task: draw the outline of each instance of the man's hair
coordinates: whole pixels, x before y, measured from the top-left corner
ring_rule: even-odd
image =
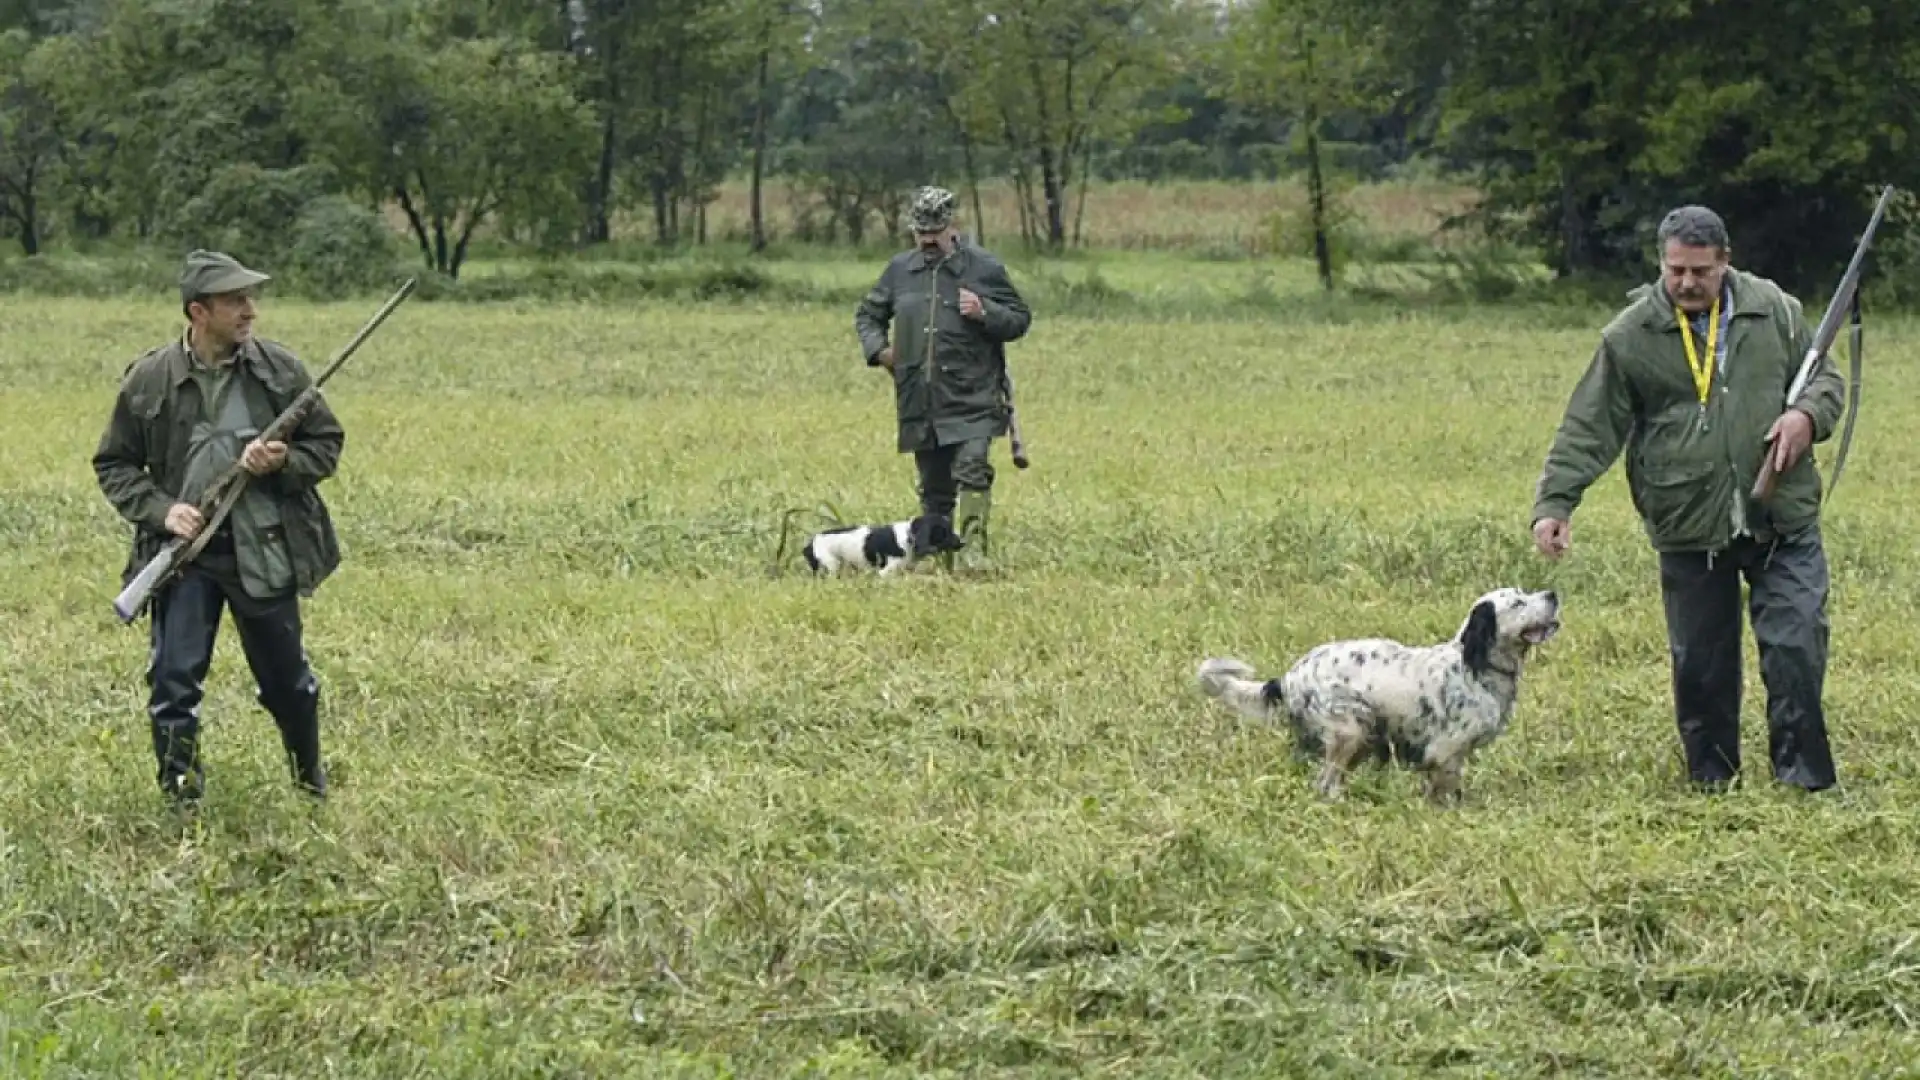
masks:
[[[1724,222],[1718,214],[1706,207],[1698,205],[1687,205],[1672,209],[1659,224],[1657,239],[1662,251],[1670,240],[1677,240],[1685,246],[1700,246],[1716,248],[1724,252],[1730,247],[1729,235]]]

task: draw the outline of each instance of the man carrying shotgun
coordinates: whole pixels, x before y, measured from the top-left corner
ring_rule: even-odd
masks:
[[[1669,213],[1658,228],[1662,281],[1645,287],[1602,331],[1598,348],[1572,394],[1538,481],[1532,515],[1534,541],[1543,555],[1557,559],[1570,547],[1569,518],[1585,493],[1624,450],[1631,498],[1659,560],[1677,726],[1691,780],[1708,790],[1730,784],[1740,771],[1739,720],[1742,672],[1742,577],[1765,684],[1772,774],[1780,782],[1815,792],[1836,784],[1822,701],[1828,654],[1828,569],[1820,531],[1822,486],[1810,447],[1830,438],[1842,418],[1844,382],[1824,347],[1804,378],[1796,380],[1815,342],[1798,300],[1767,279],[1729,266],[1729,235],[1720,217],[1703,206],[1684,206]],[[1820,331],[1828,343],[1858,275],[1859,253]]]
[[[199,506],[207,488],[238,460],[251,476],[241,495],[196,557],[152,597],[148,708],[160,787],[177,802],[191,804],[203,795],[204,772],[198,751],[199,711],[223,607],[230,610],[263,707],[275,720],[297,785],[320,798],[327,792],[319,741],[319,684],[303,647],[300,597],[310,595],[340,562],[336,536],[316,486],[336,471],[345,435],[324,399],[317,400],[287,442],[256,439],[313,381],[291,350],[253,335],[256,289],[271,279],[222,253],[196,250],[185,258],[179,290],[188,325],[180,337],[142,355],[125,371],[108,424],[92,460],[98,483],[115,510],[136,527],[125,578],[129,582],[172,537],[195,538],[205,524]]]

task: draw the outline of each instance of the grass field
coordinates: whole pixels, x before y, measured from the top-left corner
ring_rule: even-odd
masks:
[[[863,521],[904,515],[914,500],[880,377],[861,367],[842,306],[408,304],[328,391],[350,435],[330,498],[347,561],[307,608],[335,794],[316,812],[290,790],[230,629],[221,638],[205,711],[211,794],[197,822],[180,824],[160,806],[143,712],[144,631],[112,620],[126,533],[96,491],[87,462],[124,363],[177,330],[177,309],[159,294],[149,303],[0,300],[0,902],[0,1074],[17,1077],[1050,1076],[1894,1076],[1920,1058],[1920,891],[1914,545],[1919,323],[1875,317],[1866,413],[1826,529],[1835,571],[1830,714],[1844,788],[1810,800],[1756,782],[1717,800],[1681,788],[1654,568],[1615,471],[1577,518],[1573,557],[1550,567],[1530,554],[1525,517],[1540,456],[1606,312],[1471,311],[1330,319],[1276,305],[1267,319],[1038,316],[1014,355],[1035,467],[1016,473],[998,449],[997,575],[823,582],[768,572],[781,510],[830,502]],[[1562,590],[1568,625],[1530,669],[1513,729],[1468,771],[1465,806],[1432,812],[1407,774],[1366,771],[1343,804],[1318,803],[1278,734],[1237,724],[1197,697],[1190,675],[1201,656],[1230,652],[1271,670],[1328,636],[1445,637],[1481,591],[1507,582]],[[261,329],[319,363],[375,306],[268,302]],[[1759,694],[1750,647],[1747,755],[1765,761]],[[1130,282],[1190,272],[1165,258],[1115,268]]]

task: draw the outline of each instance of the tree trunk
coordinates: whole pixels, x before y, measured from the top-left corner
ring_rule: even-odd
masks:
[[[984,246],[986,242],[983,207],[980,193],[978,171],[971,138],[962,130],[961,143],[965,176],[973,209],[973,232],[977,243]]]
[[[1060,169],[1062,164],[1056,161],[1055,149],[1044,142],[1040,148],[1041,179],[1044,198],[1048,248],[1057,253],[1065,246],[1064,210]]]
[[[35,193],[36,183],[33,172],[30,168],[22,183],[16,186],[18,210],[15,214],[20,233],[19,239],[24,255],[30,257],[38,255],[40,251],[40,240],[38,228],[37,197]]]
[[[1094,140],[1087,138],[1084,142],[1082,163],[1079,178],[1079,193],[1074,225],[1073,244],[1077,249],[1083,245],[1083,227]]]
[[[656,172],[652,179],[652,192],[656,226],[656,242],[661,246],[667,246],[673,242],[671,227],[670,200],[667,179],[663,172]]]
[[[421,249],[424,264],[430,269],[436,269],[429,240],[427,227],[413,204],[408,191],[404,185],[396,185],[395,194]]]
[[[1326,194],[1320,156],[1317,109],[1310,105],[1307,111],[1307,128],[1306,132],[1310,209],[1314,239],[1314,252],[1320,279],[1324,290],[1330,292],[1335,288],[1328,229]]]
[[[1323,289],[1331,293],[1335,287],[1328,230],[1327,203],[1318,132],[1320,120],[1314,77],[1312,40],[1302,30],[1303,52],[1305,60],[1307,97],[1303,121],[1306,133],[1306,150],[1308,159],[1310,212],[1314,237],[1315,257]]]
[[[766,112],[770,57],[771,17],[763,29],[762,43],[758,58],[755,104],[753,117],[750,201],[751,236],[750,250],[757,255],[767,247],[763,206],[763,180],[766,150],[767,121]]]
[[[437,270],[450,276],[450,257],[447,238],[447,222],[443,214],[435,213],[433,217],[434,265]]]
[[[584,239],[588,244],[603,243],[610,240],[610,211],[616,155],[617,129],[613,110],[609,108],[603,125],[601,150],[588,198],[588,218],[584,232]]]
[[[975,242],[983,246],[986,241],[983,205],[980,194],[978,167],[974,152],[973,137],[953,106],[951,96],[943,93],[940,104],[953,126],[962,151],[965,179],[973,209],[972,223]]]
[[[478,225],[490,211],[476,206],[464,225],[451,256],[448,271],[449,277],[457,280],[465,259],[470,241]]]
[[[1561,235],[1561,249],[1557,276],[1564,278],[1570,277],[1588,265],[1585,219],[1581,211],[1571,168],[1563,165],[1560,178],[1560,212],[1559,231]]]

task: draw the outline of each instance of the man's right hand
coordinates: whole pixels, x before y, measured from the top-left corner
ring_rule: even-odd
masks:
[[[1532,530],[1537,549],[1549,559],[1557,559],[1566,553],[1570,546],[1570,524],[1566,521],[1548,517],[1540,519],[1534,523]]]
[[[183,539],[192,539],[200,530],[204,522],[201,514],[195,506],[182,502],[177,502],[171,506],[166,515],[165,526],[169,532]]]
[[[884,347],[876,356],[878,366],[892,372],[895,366],[895,356],[893,346]]]

